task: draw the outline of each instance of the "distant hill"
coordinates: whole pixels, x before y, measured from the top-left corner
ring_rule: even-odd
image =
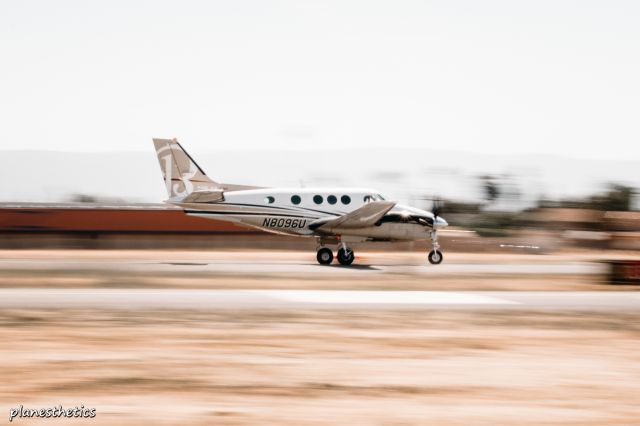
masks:
[[[225,182],[266,186],[287,186],[342,185],[374,187],[400,201],[410,201],[420,204],[417,198],[434,195],[449,198],[476,200],[482,198],[482,188],[478,176],[483,174],[502,175],[499,181],[505,194],[519,197],[515,204],[523,206],[541,197],[581,196],[598,191],[605,182],[617,182],[640,188],[640,161],[588,160],[539,155],[524,156],[475,154],[425,149],[389,149],[375,148],[370,150],[320,151],[225,151],[211,153],[191,152],[192,156],[213,179]],[[149,152],[86,153],[43,151],[0,151],[0,201],[68,201],[74,193],[126,201],[157,202],[166,198],[156,157],[150,145]]]

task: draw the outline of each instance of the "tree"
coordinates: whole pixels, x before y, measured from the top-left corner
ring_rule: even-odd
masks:
[[[608,191],[603,194],[591,197],[591,203],[593,207],[599,210],[610,211],[628,211],[631,209],[632,199],[634,192],[633,188],[619,184],[610,184]]]
[[[494,176],[488,175],[484,175],[480,177],[483,185],[484,195],[485,199],[491,203],[498,199],[501,192]]]

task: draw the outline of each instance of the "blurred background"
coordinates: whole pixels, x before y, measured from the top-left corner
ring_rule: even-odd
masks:
[[[3,246],[15,246],[27,230],[34,246],[33,233],[92,232],[93,237],[118,230],[108,220],[74,216],[72,227],[64,223],[60,202],[67,208],[145,209],[140,203],[160,203],[166,197],[150,141],[152,137],[177,137],[211,177],[222,181],[265,186],[373,186],[391,199],[424,208],[441,199],[448,222],[482,237],[502,237],[507,245],[532,245],[549,251],[567,245],[637,249],[639,199],[640,133],[635,119],[640,113],[640,55],[638,51],[640,7],[634,2],[619,1],[615,6],[601,2],[544,1],[533,4],[492,1],[487,3],[411,1],[392,6],[383,2],[133,2],[114,2],[100,6],[71,1],[56,3],[32,1],[0,5],[0,50],[5,64],[0,70],[0,114],[3,118],[0,159],[0,228]],[[140,228],[131,222],[123,232],[162,231],[162,226]]]
[[[182,141],[190,153],[213,179],[232,183],[296,187],[303,186],[363,186],[376,188],[389,199],[428,210],[437,202],[452,227],[442,233],[445,245],[457,250],[509,250],[550,251],[575,248],[640,250],[639,161],[582,159],[557,156],[552,154],[530,156],[482,153],[475,154],[424,148],[353,148],[342,150],[301,150],[203,151],[189,149],[203,144]],[[256,234],[250,230],[211,220],[187,217],[174,208],[161,202],[167,197],[151,141],[146,140],[147,152],[68,153],[43,151],[4,151],[0,179],[4,188],[0,210],[1,246],[8,247],[149,247],[189,247],[198,248],[252,245],[250,240],[225,238],[227,232]],[[275,248],[308,248],[310,241],[258,234]],[[406,250],[407,244],[395,246]]]
[[[120,1],[99,2],[26,0],[0,2],[0,384],[1,413],[23,404],[29,408],[84,405],[98,409],[93,424],[186,424],[557,425],[636,424],[640,401],[638,285],[640,281],[640,3],[628,0],[454,1]],[[437,203],[450,226],[439,233],[446,259],[441,266],[426,265],[427,242],[359,246],[353,268],[316,266],[314,241],[264,233],[217,221],[190,217],[164,203],[165,190],[151,138],[177,138],[212,179],[229,183],[286,187],[351,186],[375,188],[387,198],[429,210]],[[318,305],[202,306],[222,294],[247,297],[247,288],[267,294],[349,294],[356,305],[338,308]],[[357,304],[358,298],[380,291],[437,301],[409,308]],[[440,300],[485,300],[463,307]]]

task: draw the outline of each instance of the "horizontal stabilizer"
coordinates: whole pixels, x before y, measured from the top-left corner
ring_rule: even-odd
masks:
[[[224,195],[222,190],[215,190],[213,191],[196,191],[189,194],[179,201],[182,203],[205,203],[220,202],[224,201]]]

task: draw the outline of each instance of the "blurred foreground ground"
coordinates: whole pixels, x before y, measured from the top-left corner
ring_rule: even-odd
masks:
[[[14,424],[120,424],[313,425],[328,424],[415,425],[432,424],[463,425],[637,425],[640,398],[640,310],[598,312],[588,309],[568,312],[432,309],[415,310],[242,310],[66,309],[0,309],[0,407],[8,418],[9,408],[22,404],[29,408],[84,405],[98,409],[96,419],[13,419]],[[246,289],[251,288],[379,290],[565,290],[582,291],[635,290],[633,286],[606,285],[599,253],[549,255],[446,254],[445,265],[427,267],[423,253],[392,254],[360,252],[356,268],[316,266],[313,252],[233,251],[0,251],[0,286],[4,288],[109,288]],[[618,258],[631,255],[609,254]]]
[[[3,384],[0,396],[5,414],[11,406],[46,407],[58,404],[96,407],[98,415],[91,420],[14,419],[15,424],[70,423],[88,422],[92,424],[303,425],[336,424],[414,425],[431,424],[468,425],[571,425],[636,424],[640,394],[640,314],[564,314],[485,312],[260,312],[126,311],[10,311],[0,312],[0,378]]]

